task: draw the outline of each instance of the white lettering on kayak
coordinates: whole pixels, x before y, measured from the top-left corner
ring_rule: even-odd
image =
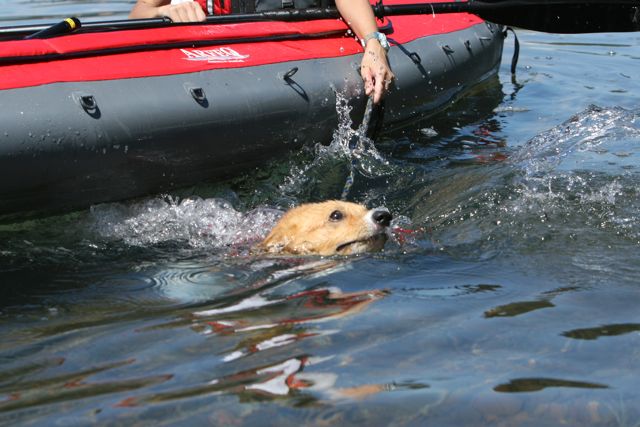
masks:
[[[208,49],[204,50],[198,49],[180,49],[186,57],[184,59],[191,61],[205,61],[210,63],[231,62],[243,62],[250,55],[243,55],[231,48],[227,47],[220,47],[222,48]]]

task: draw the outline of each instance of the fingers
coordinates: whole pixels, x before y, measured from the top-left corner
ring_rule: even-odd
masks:
[[[364,68],[361,72],[362,77],[364,81],[364,87],[366,96],[373,96],[374,103],[378,103],[382,98],[385,92],[388,88],[388,84],[384,77],[384,73],[375,73],[369,68]]]
[[[174,22],[200,22],[205,20],[206,16],[199,4],[193,1],[181,3],[167,6],[162,12],[163,15],[169,17]]]
[[[375,79],[374,99],[373,100],[376,104],[380,101],[388,86],[385,78],[386,74],[386,70],[382,69],[376,74]]]
[[[385,91],[388,91],[391,85],[391,84],[395,79],[395,75],[391,72],[389,72],[385,77],[384,81],[384,85]]]
[[[380,56],[371,51],[366,51],[361,66],[361,73],[364,83],[365,94],[368,96],[373,96],[374,103],[378,103],[389,89],[390,85],[395,77],[391,71],[385,56]]]
[[[363,79],[364,83],[365,95],[370,96],[374,92],[375,88],[375,82],[374,75],[370,67],[365,67],[361,68],[361,75]]]
[[[373,101],[377,104],[389,90],[391,84],[395,77],[393,73],[387,68],[382,68],[379,72],[375,74],[373,83],[374,85],[373,94],[374,98]]]
[[[186,3],[193,5],[189,12],[189,17],[191,20],[191,22],[200,22],[205,20],[206,16],[200,5],[197,2],[193,1],[195,2]]]

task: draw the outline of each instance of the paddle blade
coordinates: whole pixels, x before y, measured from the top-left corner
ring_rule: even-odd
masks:
[[[640,31],[640,0],[469,0],[469,11],[489,21],[520,28],[553,33],[583,33]]]

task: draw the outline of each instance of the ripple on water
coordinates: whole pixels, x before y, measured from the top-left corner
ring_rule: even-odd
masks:
[[[138,267],[139,273],[148,279],[150,286],[142,294],[152,293],[155,297],[159,296],[175,304],[186,303],[194,303],[213,300],[218,296],[225,293],[234,282],[234,276],[232,272],[223,270],[213,265],[184,261],[160,265],[142,266]]]
[[[536,137],[512,159],[524,174],[515,180],[519,200],[511,206],[515,212],[537,212],[544,222],[558,222],[574,227],[565,227],[573,234],[594,231],[608,230],[617,236],[637,241],[640,236],[640,228],[638,224],[638,195],[640,191],[636,169],[640,155],[640,125],[637,112],[616,108],[605,109],[593,106],[561,125]]]
[[[606,108],[592,106],[586,110],[572,117],[562,124],[533,138],[522,149],[512,156],[512,160],[524,171],[527,177],[539,176],[551,172],[593,171],[616,175],[622,174],[625,170],[638,164],[637,159],[640,152],[640,121],[638,121],[638,111],[633,111],[618,107]]]
[[[457,248],[472,255],[498,250],[517,254],[543,248],[562,255],[574,251],[582,257],[593,252],[592,245],[635,246],[640,242],[639,200],[640,188],[636,167],[640,156],[640,123],[637,112],[618,108],[601,108],[593,106],[558,126],[537,136],[509,156],[507,161],[489,165],[479,165],[435,171],[429,186],[418,191],[411,202],[414,221],[433,227],[435,242],[450,249]]]

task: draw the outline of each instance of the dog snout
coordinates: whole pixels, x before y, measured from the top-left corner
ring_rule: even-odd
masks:
[[[379,225],[384,227],[388,227],[389,226],[392,219],[392,215],[386,210],[375,210],[372,214],[372,218],[375,223]]]

